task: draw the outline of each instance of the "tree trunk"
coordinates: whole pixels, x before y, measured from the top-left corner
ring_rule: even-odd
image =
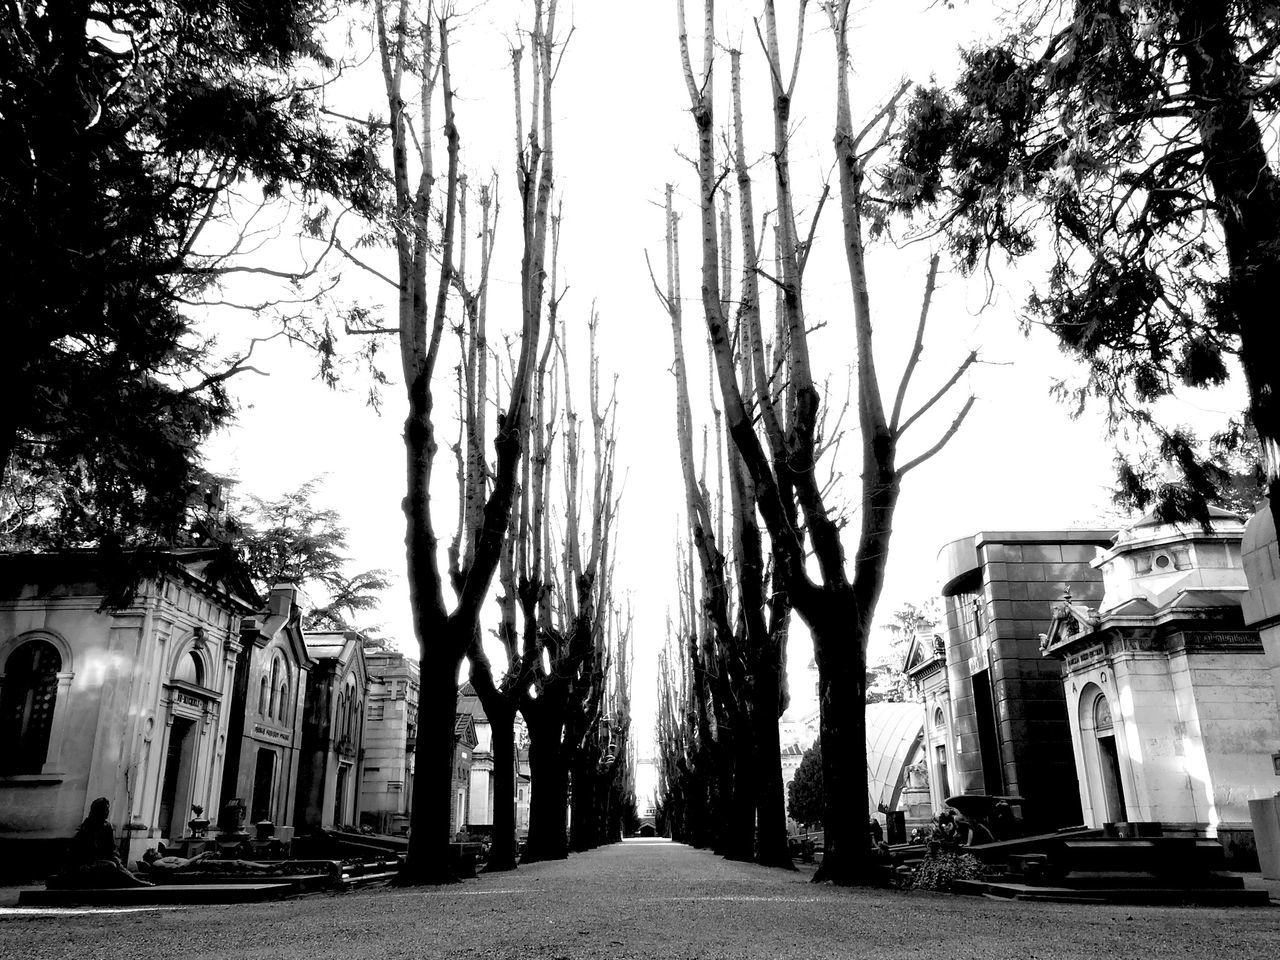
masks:
[[[516,869],[517,853],[515,814],[516,780],[515,723],[516,710],[512,691],[505,686],[500,689],[494,684],[491,665],[481,646],[480,632],[478,628],[473,634],[469,653],[471,681],[491,726],[491,746],[494,762],[493,784],[494,798],[493,834],[486,871],[494,872]],[[508,645],[508,657],[514,657],[514,645]]]
[[[414,799],[411,814],[408,855],[396,882],[401,885],[453,883],[458,879],[451,866],[450,845],[453,840],[449,828],[454,799],[451,787],[456,759],[456,742],[454,733],[457,699],[456,678],[463,658],[437,655],[428,660],[424,652],[417,720],[418,734],[415,754]]]
[[[866,884],[872,881],[872,852],[868,830],[868,793],[865,710],[865,631],[856,628],[857,618],[852,606],[852,591],[846,588],[843,596],[825,598],[826,613],[810,622],[819,670],[820,734],[822,749],[824,855],[814,881],[829,881],[842,885]]]
[[[570,848],[575,852],[584,852],[599,845],[596,828],[597,808],[595,764],[589,757],[574,763],[572,775],[572,815],[570,823]]]
[[[754,768],[752,780],[755,784],[756,830],[756,860],[763,865],[794,868],[787,844],[785,796],[780,760],[781,748],[776,705],[780,702],[780,664],[774,663],[761,666],[756,672],[753,714]]]
[[[531,790],[529,833],[523,858],[524,862],[564,859],[568,856],[567,833],[567,814],[568,792],[567,772],[562,743],[563,723],[557,712],[552,719],[530,720],[526,712],[530,741]]]
[[[516,782],[515,711],[500,697],[492,710],[489,704],[484,704],[491,727],[492,737],[494,801],[493,832],[486,872],[514,870],[517,864],[516,818],[515,814]]]
[[[1280,340],[1276,335],[1273,299],[1280,272],[1280,179],[1273,171],[1253,108],[1253,95],[1230,28],[1227,4],[1221,0],[1202,0],[1187,4],[1179,23],[1181,52],[1187,63],[1189,96],[1205,107],[1194,114],[1204,152],[1205,170],[1217,202],[1216,215],[1224,230],[1229,265],[1227,307],[1239,328],[1241,365],[1248,385],[1251,421],[1258,433],[1262,449],[1269,496],[1274,507],[1280,494],[1280,372],[1275,361]]]

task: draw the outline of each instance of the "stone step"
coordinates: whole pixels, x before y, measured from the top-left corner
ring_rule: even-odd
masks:
[[[1113,839],[1091,838],[1061,840],[1043,850],[1048,856],[1051,870],[1060,872],[1119,870],[1183,874],[1221,870],[1225,865],[1225,852],[1217,840],[1192,838]]]
[[[1162,873],[1151,873],[1139,871],[1101,871],[1095,872],[1081,871],[1072,873],[1065,877],[1037,877],[1012,874],[1007,878],[1011,882],[1037,887],[1069,887],[1075,889],[1102,889],[1123,887],[1157,889],[1188,889],[1193,888],[1240,889],[1245,886],[1242,876],[1228,873],[1209,873],[1195,872],[1184,877]]]

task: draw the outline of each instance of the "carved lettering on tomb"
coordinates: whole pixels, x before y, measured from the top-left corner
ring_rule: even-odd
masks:
[[[253,727],[253,734],[255,736],[279,742],[289,742],[292,738],[291,733],[267,727],[261,724],[255,723]]]

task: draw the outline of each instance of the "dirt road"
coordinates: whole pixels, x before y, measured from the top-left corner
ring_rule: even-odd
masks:
[[[836,889],[807,883],[807,875],[726,862],[712,854],[660,841],[631,841],[554,863],[540,864],[447,887],[407,891],[382,888],[261,905],[190,907],[111,913],[39,915],[0,909],[0,958],[138,958],[314,960],[318,958],[663,958],[952,958],[1239,958],[1280,956],[1280,909],[1146,908],[1024,904],[919,893]]]

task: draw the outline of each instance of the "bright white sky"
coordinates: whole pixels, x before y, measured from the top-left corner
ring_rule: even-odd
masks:
[[[556,156],[565,223],[560,265],[570,289],[561,311],[582,338],[593,299],[601,314],[602,367],[619,374],[618,458],[626,477],[616,587],[632,592],[636,614],[635,712],[638,749],[650,754],[656,661],[673,592],[675,537],[683,504],[676,453],[670,328],[646,274],[645,249],[662,268],[662,195],[665,182],[676,182],[683,223],[686,347],[696,396],[706,396],[704,337],[700,328],[694,171],[678,155],[693,151],[693,130],[678,59],[674,0],[636,5],[596,0],[562,8],[560,33],[575,27],[556,88]],[[1047,394],[1052,379],[1079,373],[1047,334],[1024,338],[1017,330],[1017,310],[1042,272],[1030,263],[1003,277],[990,307],[982,284],[949,272],[940,278],[924,359],[913,382],[916,402],[929,395],[973,346],[989,364],[974,368],[962,385],[979,398],[963,430],[943,453],[908,478],[900,503],[881,612],[924,599],[936,590],[935,556],[943,543],[980,530],[1092,525],[1111,515],[1112,448],[1095,411],[1076,421]],[[269,377],[242,376],[233,382],[242,407],[239,424],[218,437],[210,448],[211,467],[238,475],[242,491],[270,497],[323,473],[329,477],[322,496],[349,524],[353,569],[389,567],[395,581],[375,618],[405,651],[415,653],[403,573],[401,403],[395,367],[381,417],[366,405],[363,381],[332,393],[313,380],[310,357],[283,348],[262,354]],[[518,330],[518,221],[513,191],[512,100],[508,49],[520,4],[514,0],[490,0],[457,26],[453,56],[464,161],[476,183],[497,168],[503,197],[490,306],[490,329]],[[871,113],[901,77],[946,79],[955,69],[958,48],[993,29],[993,10],[979,1],[950,10],[925,0],[864,2],[851,35],[855,112]],[[805,224],[832,164],[833,42],[823,13],[811,8],[794,111],[793,172]],[[809,322],[826,325],[812,338],[815,360],[841,401],[852,364],[849,288],[840,248],[837,206],[827,205],[805,283]],[[880,378],[890,397],[913,335],[928,253],[924,244],[874,252],[870,272]],[[718,38],[744,48],[749,153],[761,157],[772,139],[766,68],[751,22],[759,2],[721,2]],[[335,295],[392,313],[394,290],[348,265]],[[341,94],[347,112],[386,112],[379,78],[371,61]],[[453,513],[453,456],[442,445],[435,492],[442,541],[450,535]],[[904,460],[932,442],[967,393],[958,391],[954,403],[917,425],[905,441]],[[856,430],[850,431],[839,458],[845,500],[855,499],[859,463]],[[756,210],[771,208],[772,170],[761,162],[756,177]],[[804,630],[795,630],[790,658],[794,673],[812,657]],[[781,2],[784,61],[793,45],[793,3]],[[718,73],[719,124],[728,118],[728,57]],[[443,401],[439,434],[451,440],[456,430]],[[690,0],[690,27],[700,23],[700,3]],[[368,50],[369,37],[356,32],[354,46]],[[793,684],[797,698],[810,694],[804,682]],[[1214,412],[1241,408],[1222,400]]]

